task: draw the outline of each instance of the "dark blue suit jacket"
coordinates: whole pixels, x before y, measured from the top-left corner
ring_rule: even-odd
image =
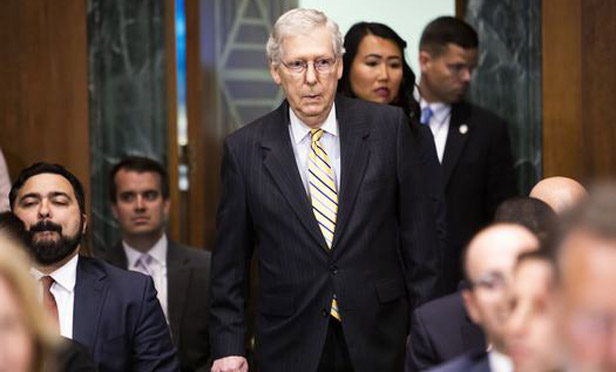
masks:
[[[152,280],[144,275],[119,269],[100,260],[81,256],[78,262],[75,291],[73,329],[73,339],[83,345],[88,349],[101,372],[110,371],[124,372],[129,371],[179,371],[179,366],[162,310],[157,298]]]
[[[433,369],[430,369],[429,372],[489,372],[491,371],[489,363],[488,354],[484,352],[479,353],[464,355]]]
[[[423,305],[414,311],[411,326],[411,332],[407,347],[407,361],[406,372],[412,372],[422,371],[446,362],[466,353],[486,350],[485,337],[482,330],[470,320],[463,305],[463,301],[460,291],[456,293],[434,300]]]

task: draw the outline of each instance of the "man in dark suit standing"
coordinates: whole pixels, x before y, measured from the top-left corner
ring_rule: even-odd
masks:
[[[497,206],[516,192],[510,141],[506,123],[495,115],[463,100],[478,58],[478,39],[475,30],[464,22],[453,17],[440,17],[428,24],[421,36],[419,59],[421,74],[419,86],[419,100],[422,111],[421,123],[429,126],[433,134],[438,158],[442,165],[447,212],[448,241],[444,257],[445,289],[449,292],[455,291],[462,276],[460,260],[462,249],[480,228],[490,223]]]
[[[342,37],[337,25],[320,11],[294,8],[277,19],[267,47],[271,74],[287,98],[279,108],[230,135],[225,142],[222,170],[222,196],[218,214],[218,238],[212,262],[210,331],[214,363],[212,371],[246,371],[245,347],[246,335],[245,311],[247,270],[253,251],[258,261],[259,275],[256,358],[259,369],[265,371],[402,371],[411,307],[433,296],[437,289],[439,254],[434,223],[426,190],[418,175],[419,159],[411,144],[410,131],[403,111],[398,108],[335,96],[337,82],[342,73]]]
[[[32,272],[40,285],[43,304],[57,323],[61,335],[75,340],[87,348],[100,371],[179,371],[179,365],[156,293],[151,279],[143,275],[118,269],[99,260],[79,255],[80,243],[86,228],[86,213],[84,192],[80,182],[74,175],[59,164],[37,163],[21,171],[10,192],[10,204],[13,211],[24,223],[32,238],[27,247],[31,250],[33,261]]]
[[[109,262],[121,268],[141,272],[152,277],[163,310],[172,335],[172,339],[178,350],[179,357],[183,371],[209,371],[209,339],[207,325],[210,253],[205,251],[184,246],[167,238],[165,231],[170,206],[168,177],[165,168],[155,160],[143,157],[132,156],[124,159],[114,166],[110,174],[111,183],[110,192],[113,214],[119,224],[123,240],[106,252],[106,258]]]

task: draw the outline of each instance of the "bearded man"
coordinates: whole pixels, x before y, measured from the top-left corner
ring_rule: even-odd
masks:
[[[79,342],[88,349],[100,371],[179,371],[179,366],[160,304],[151,278],[138,273],[121,270],[99,260],[79,255],[81,241],[87,226],[84,190],[78,179],[60,164],[36,163],[22,171],[12,187],[9,197],[12,210],[24,223],[30,237],[28,247],[33,259],[31,271],[40,285],[41,297],[52,322],[56,323],[61,335]]]

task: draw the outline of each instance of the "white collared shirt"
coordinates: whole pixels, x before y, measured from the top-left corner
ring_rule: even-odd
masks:
[[[491,372],[513,372],[513,364],[510,358],[506,355],[494,349],[488,352],[488,359]]]
[[[440,102],[429,103],[421,97],[419,90],[415,87],[413,94],[415,98],[419,103],[422,112],[426,107],[430,107],[433,113],[429,121],[429,125],[432,132],[439,161],[442,164],[448,134],[450,125],[451,111],[451,105]]]
[[[304,124],[295,114],[291,108],[289,108],[290,124],[289,129],[293,150],[300,175],[307,193],[309,193],[308,180],[308,161],[311,142],[310,135],[311,128]],[[320,140],[322,146],[328,156],[334,171],[334,177],[338,191],[340,188],[340,149],[339,130],[335,112],[335,104],[333,104],[329,114],[321,127],[324,133]]]
[[[75,294],[76,274],[79,254],[77,254],[65,264],[49,275],[53,278],[54,282],[51,287],[50,290],[55,300],[58,311],[60,330],[60,334],[64,337],[73,339],[73,325],[74,303]],[[31,268],[31,272],[37,282],[39,290],[39,298],[42,302],[43,290],[40,280],[45,275],[35,268]]]
[[[429,126],[432,132],[439,161],[442,164],[450,124],[451,110],[451,105],[439,102],[429,103],[422,99],[420,101],[420,106],[421,110],[429,106],[433,113],[429,121]]]
[[[167,257],[168,241],[165,233],[161,237],[147,253],[153,258],[150,268],[154,285],[157,291],[157,296],[162,308],[168,324],[168,310],[167,263],[166,261]],[[121,241],[127,258],[128,270],[142,272],[137,266],[139,258],[145,253],[143,253],[132,247],[125,241]]]

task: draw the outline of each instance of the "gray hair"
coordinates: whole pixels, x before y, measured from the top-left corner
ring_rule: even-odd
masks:
[[[272,32],[269,37],[266,47],[267,56],[270,63],[274,65],[280,64],[282,60],[282,42],[284,37],[293,36],[300,34],[308,34],[316,28],[324,26],[331,34],[333,50],[337,59],[344,54],[343,37],[337,24],[322,12],[317,10],[311,9],[295,8],[285,13],[279,17],[275,24]]]

